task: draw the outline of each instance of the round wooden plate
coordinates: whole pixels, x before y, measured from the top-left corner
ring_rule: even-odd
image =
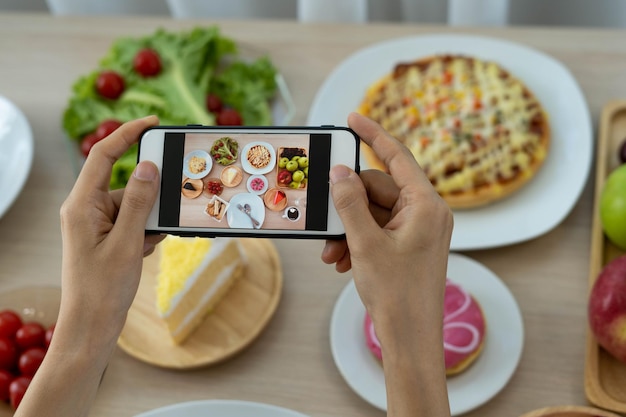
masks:
[[[236,282],[225,297],[194,333],[181,345],[176,345],[171,338],[165,324],[159,316],[156,309],[156,277],[158,272],[159,258],[158,248],[153,254],[144,259],[143,271],[137,294],[129,312],[125,326],[118,341],[118,345],[128,354],[140,360],[156,366],[175,369],[191,369],[214,364],[229,358],[246,348],[263,330],[273,315],[279,302],[282,291],[283,274],[278,253],[270,239],[240,239],[248,260],[248,265],[244,276]]]
[[[608,411],[586,406],[575,406],[560,406],[548,407],[532,411],[521,416],[522,417],[619,417],[621,416]]]

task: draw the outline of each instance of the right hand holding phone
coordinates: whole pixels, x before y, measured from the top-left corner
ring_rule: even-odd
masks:
[[[383,348],[384,369],[387,387],[389,415],[446,415],[448,408],[443,360],[442,317],[448,254],[453,225],[453,219],[450,209],[434,189],[409,150],[385,131],[376,122],[354,113],[347,118],[349,125],[386,165],[389,174],[376,170],[363,171],[360,175],[345,166],[333,166],[330,173],[332,198],[346,231],[346,240],[327,241],[321,259],[327,263],[335,263],[338,272],[345,272],[351,269],[356,287],[362,301],[373,320],[377,335]]]

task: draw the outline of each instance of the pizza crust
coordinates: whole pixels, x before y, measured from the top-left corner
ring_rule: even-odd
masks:
[[[388,105],[386,112],[377,112],[376,107],[380,101],[385,99],[381,92],[413,67],[421,70],[428,67],[436,60],[444,60],[448,62],[454,59],[467,60],[473,64],[478,61],[479,65],[489,65],[489,70],[498,77],[518,89],[518,99],[523,100],[520,104],[533,109],[525,112],[533,117],[528,122],[528,130],[522,133],[532,135],[532,144],[524,144],[524,152],[515,151],[523,155],[509,155],[505,152],[496,156],[504,161],[493,162],[509,168],[508,175],[500,177],[494,181],[485,181],[481,184],[472,183],[471,187],[449,191],[437,186],[437,180],[430,176],[428,170],[430,160],[424,164],[426,173],[441,196],[453,209],[465,209],[478,207],[498,201],[514,193],[533,178],[543,164],[548,152],[550,140],[550,128],[547,115],[540,103],[524,83],[514,77],[499,65],[464,56],[444,55],[428,57],[408,64],[398,64],[392,73],[386,75],[374,83],[369,89],[358,111],[378,122],[392,134],[411,149],[406,142],[411,141],[415,149],[415,138],[410,138],[410,129],[406,136],[388,128],[398,124],[397,109]],[[507,134],[488,136],[484,140],[492,146],[508,149],[515,133],[507,130]],[[369,167],[386,171],[388,170],[367,145],[362,144],[362,152]],[[423,92],[409,89],[406,93],[406,97],[423,96]],[[462,165],[476,155],[466,152],[465,161],[460,162],[457,154],[455,162]],[[442,116],[439,122],[447,127],[451,119]],[[491,105],[484,113],[498,111],[498,106]],[[514,158],[523,160],[525,164],[520,168]],[[416,155],[417,160],[424,159],[424,155]],[[505,93],[498,91],[501,97],[506,97]],[[398,108],[408,103],[397,103]],[[434,135],[438,134],[435,129],[431,129]],[[457,89],[454,94],[463,94]],[[492,154],[485,158],[495,158]],[[416,107],[421,104],[418,99]],[[513,161],[505,161],[509,157]],[[517,114],[508,109],[509,113]],[[396,96],[398,91],[392,91]],[[419,113],[422,109],[413,111]],[[408,75],[416,78],[415,74]],[[389,120],[384,119],[388,114]],[[476,86],[470,87],[475,90]]]

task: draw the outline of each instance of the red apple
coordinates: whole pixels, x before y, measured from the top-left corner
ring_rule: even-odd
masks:
[[[590,327],[600,345],[613,356],[620,361],[626,363],[626,255],[622,255],[609,263],[603,268],[592,288],[589,299],[588,312]]]
[[[287,186],[292,180],[292,175],[289,171],[285,170],[282,170],[278,173],[277,178],[277,182],[282,185]]]

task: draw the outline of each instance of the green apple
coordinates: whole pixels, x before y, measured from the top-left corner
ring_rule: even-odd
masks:
[[[306,177],[308,177],[308,172],[309,168],[308,166],[304,168],[303,171]]]
[[[278,164],[281,169],[285,168],[289,160],[287,157],[283,157],[279,159],[279,163]]]
[[[296,170],[292,175],[292,180],[296,182],[301,182],[305,177],[305,176],[304,172],[300,170]]]
[[[309,162],[308,157],[302,157],[298,159],[298,164],[300,168],[304,168],[308,167]]]
[[[626,251],[626,164],[623,164],[609,174],[603,187],[600,198],[600,212],[601,222],[605,233],[609,240],[621,249]]]
[[[298,165],[297,161],[294,161],[292,160],[288,162],[285,167],[289,172],[293,172],[297,170],[298,169]]]
[[[293,182],[289,183],[289,187],[294,189],[298,189],[299,188],[301,183],[296,181],[291,181]]]

